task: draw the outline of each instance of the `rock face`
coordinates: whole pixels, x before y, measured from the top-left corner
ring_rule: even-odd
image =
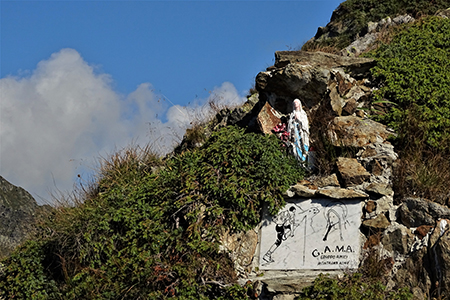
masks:
[[[317,52],[291,51],[280,51],[275,54],[275,65],[264,72],[259,73],[256,78],[256,87],[262,97],[262,101],[268,101],[272,107],[284,114],[291,112],[291,103],[293,99],[298,98],[303,100],[305,105],[310,108],[318,104],[329,90],[329,83],[334,80],[335,74],[344,70],[348,70],[353,76],[358,77],[368,73],[369,69],[374,66],[374,60],[365,58],[352,58],[344,57],[327,53]],[[348,85],[353,83],[346,82],[341,79],[340,91],[344,90],[343,85]]]
[[[435,225],[436,220],[442,218],[450,218],[450,209],[433,202],[428,201],[425,199],[412,198],[408,198],[401,205],[398,210],[401,222],[408,227],[418,227],[422,225]]]
[[[23,189],[13,185],[0,176],[0,257],[3,257],[9,254],[19,243],[23,241],[27,234],[32,230],[31,223],[33,220],[35,214],[39,207],[33,197]]]
[[[385,260],[390,262],[387,272],[388,288],[406,287],[412,290],[416,299],[424,299],[439,295],[448,295],[450,278],[450,233],[449,229],[450,219],[450,209],[424,199],[406,198],[400,206],[394,205],[394,194],[392,186],[392,168],[398,156],[387,138],[395,133],[383,125],[367,118],[363,108],[370,108],[373,90],[370,84],[368,71],[375,64],[372,60],[317,52],[313,53],[298,51],[282,51],[275,54],[275,65],[258,74],[256,81],[259,102],[252,104],[255,128],[266,134],[277,132],[278,138],[283,138],[274,128],[283,128],[284,122],[292,111],[292,101],[299,97],[309,118],[310,134],[325,126],[322,132],[338,155],[333,162],[333,172],[324,176],[314,175],[290,187],[284,195],[287,200],[310,199],[307,201],[320,201],[326,199],[345,204],[351,201],[360,201],[362,224],[359,230],[361,241],[361,263],[370,251],[375,251]],[[287,271],[265,270],[264,275],[258,271],[260,265],[258,247],[253,247],[254,243],[262,238],[253,235],[259,232],[258,227],[250,234],[251,246],[244,242],[242,247],[228,247],[242,281],[252,280],[259,288],[259,299],[293,299],[303,287],[311,283],[318,274],[309,270]],[[327,112],[327,119],[312,119],[313,113],[322,110]],[[243,257],[237,249],[246,249]],[[314,137],[310,143],[314,147]],[[245,260],[237,260],[240,255]]]
[[[392,19],[390,17],[383,19],[379,22],[369,22],[367,29],[367,33],[354,41],[348,46],[342,50],[341,49],[341,54],[347,56],[357,56],[365,51],[371,47],[374,43],[382,34],[381,32],[385,30],[390,27],[412,22],[416,20],[412,16],[408,15],[401,15]]]
[[[388,138],[396,133],[385,126],[368,118],[367,111],[382,111],[388,108],[372,102],[376,88],[371,81],[370,69],[376,65],[372,59],[357,57],[361,52],[366,51],[387,27],[414,21],[410,16],[406,15],[368,24],[367,30],[338,55],[320,52],[292,51],[279,51],[275,53],[275,64],[256,76],[256,94],[252,95],[242,109],[221,113],[215,126],[241,124],[266,134],[276,134],[281,140],[288,138],[286,121],[293,110],[293,100],[299,98],[309,119],[310,153],[316,153],[315,160],[321,159],[319,152],[312,152],[316,142],[322,138],[326,140],[335,157],[329,160],[329,172],[323,176],[313,172],[310,177],[291,186],[284,194],[286,200],[312,203],[324,200],[344,204],[354,202],[361,204],[361,226],[357,228],[361,242],[360,262],[374,251],[380,257],[390,262],[386,271],[387,289],[407,287],[414,293],[414,299],[437,298],[450,295],[450,229],[450,209],[427,200],[415,198],[401,199],[401,205],[394,205],[393,178],[392,170],[398,156]],[[222,243],[234,261],[242,283],[253,280],[259,299],[294,299],[305,286],[310,284],[319,273],[312,270],[265,270],[263,274],[259,269],[265,256],[258,252],[261,241],[260,227],[244,234],[222,237]],[[339,35],[348,29],[332,21],[326,28],[319,28],[316,40]],[[330,274],[339,275],[342,271],[331,270]],[[449,15],[448,11],[441,11],[442,18]],[[341,12],[335,11],[333,19]],[[315,164],[307,166],[314,170]]]

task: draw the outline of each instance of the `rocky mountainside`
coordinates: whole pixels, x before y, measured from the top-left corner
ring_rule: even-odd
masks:
[[[442,299],[450,296],[450,203],[448,150],[448,73],[450,24],[442,11],[439,17],[420,18],[417,11],[425,2],[376,1],[345,1],[334,15],[327,29],[320,29],[308,50],[332,45],[333,52],[281,51],[275,53],[275,64],[256,76],[255,89],[242,107],[221,110],[210,122],[196,125],[189,129],[179,147],[164,159],[158,158],[147,149],[127,149],[112,156],[77,206],[57,209],[38,233],[5,259],[0,274],[0,297],[22,299],[38,298],[47,299],[271,299],[280,300],[326,298],[331,294],[343,299]],[[293,116],[302,111],[307,116],[309,136],[308,161],[294,159],[295,131],[289,130]],[[402,36],[396,38],[389,28],[401,28],[401,24],[418,24],[405,29]],[[368,58],[359,55],[378,46],[383,51]],[[393,48],[384,48],[378,44],[383,39],[394,44]],[[441,10],[449,1],[435,1]],[[419,153],[414,160],[408,160],[410,152]],[[328,39],[345,38],[330,43]],[[426,43],[416,43],[417,36]],[[319,273],[329,273],[327,280]],[[300,111],[297,100],[303,105]]]
[[[26,191],[23,188],[15,186],[0,176],[0,257],[6,256],[19,244],[24,240],[33,228],[32,224],[35,215],[39,209],[39,207],[34,198]]]
[[[360,54],[357,48],[364,44],[366,48],[373,45],[376,40],[383,37],[389,27],[390,28],[419,19],[425,16],[436,15],[447,16],[450,5],[450,1],[446,0],[433,1],[423,0],[408,1],[382,0],[378,1],[366,0],[348,0],[341,3],[337,9],[333,12],[330,22],[324,27],[319,27],[315,36],[313,37],[302,46],[302,50],[309,51],[325,50],[328,52],[344,55]]]

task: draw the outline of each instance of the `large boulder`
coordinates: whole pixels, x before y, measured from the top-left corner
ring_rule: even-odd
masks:
[[[410,227],[418,227],[422,225],[435,225],[436,220],[441,218],[446,219],[450,219],[450,208],[425,199],[417,198],[407,198],[401,205],[398,209],[398,213],[400,220],[405,226]]]
[[[294,98],[298,98],[302,100],[306,107],[311,108],[320,102],[330,91],[330,85],[334,83],[338,93],[341,94],[345,92],[347,94],[354,85],[354,82],[344,80],[343,76],[335,74],[344,73],[344,69],[355,77],[361,76],[367,73],[374,64],[373,59],[361,58],[355,58],[345,57],[328,53],[318,52],[292,51],[279,51],[275,53],[275,65],[258,74],[256,78],[256,88],[267,102],[283,114],[289,113],[292,109],[290,104]],[[335,105],[337,110],[341,111],[346,101],[342,100],[342,104],[337,102],[341,98],[335,98]]]
[[[370,119],[364,119],[354,116],[342,116],[334,118],[329,128],[329,136],[334,146],[343,147],[361,147],[366,146],[369,144],[380,143],[387,139],[392,133],[386,129],[386,126],[374,121]]]

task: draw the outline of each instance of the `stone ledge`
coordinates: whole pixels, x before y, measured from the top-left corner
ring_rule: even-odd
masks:
[[[327,274],[333,277],[338,277],[343,275],[345,271],[328,270],[330,271],[325,270],[285,271],[279,270],[281,271],[265,271],[260,273],[264,275],[256,275],[250,276],[246,279],[240,279],[239,282],[244,283],[250,280],[250,281],[254,282],[259,281],[263,283],[269,293],[299,293],[304,288],[311,285],[314,280],[316,279],[319,274]]]

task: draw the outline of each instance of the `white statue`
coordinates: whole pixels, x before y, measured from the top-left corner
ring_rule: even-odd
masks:
[[[299,99],[295,99],[293,102],[294,109],[290,116],[288,124],[288,132],[290,133],[291,139],[293,143],[293,151],[295,156],[301,161],[305,162],[308,156],[309,146],[309,124],[308,119],[306,113],[302,108],[301,103]]]

